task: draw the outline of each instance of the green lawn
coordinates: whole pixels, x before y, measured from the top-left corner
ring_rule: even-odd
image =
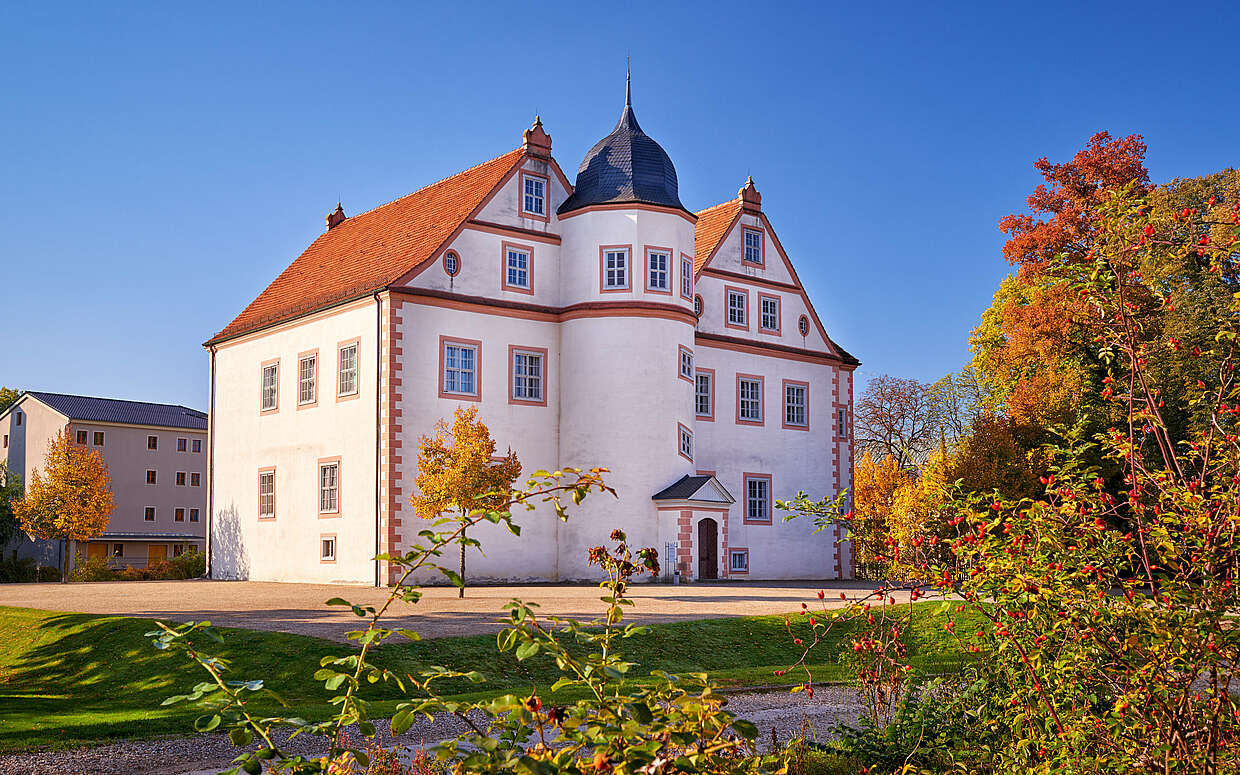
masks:
[[[188,733],[196,711],[186,706],[160,707],[159,702],[196,684],[204,675],[180,656],[155,650],[142,634],[154,628],[150,620],[0,607],[0,753],[47,746],[68,747],[111,739]],[[760,616],[653,625],[650,633],[622,643],[621,652],[639,665],[638,676],[658,668],[670,672],[709,671],[723,686],[749,686],[776,683],[771,671],[786,666],[798,653],[785,631],[782,616]],[[328,694],[311,677],[323,655],[347,653],[348,646],[305,636],[227,628],[224,645],[204,649],[234,661],[233,679],[264,679],[268,686],[297,705],[295,715],[318,718],[329,713]],[[542,654],[523,662],[496,651],[494,636],[472,636],[387,644],[375,651],[375,661],[403,674],[434,664],[483,672],[489,682],[442,687],[444,691],[495,694],[548,686],[559,676],[552,661]],[[942,630],[942,619],[932,617],[935,604],[917,604],[908,641],[913,664],[921,672],[946,672],[959,668],[964,657]],[[842,628],[818,651],[814,680],[848,679],[847,669],[837,662],[847,628]],[[381,684],[366,690],[388,712],[398,699],[395,689]],[[793,615],[794,628],[804,637],[810,629],[803,617]],[[956,615],[959,629],[967,631],[968,622]],[[280,713],[274,702],[262,712]]]

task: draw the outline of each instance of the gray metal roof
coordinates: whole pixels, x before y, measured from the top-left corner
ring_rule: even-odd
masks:
[[[611,133],[597,143],[584,158],[578,170],[574,191],[557,210],[562,214],[594,204],[613,203],[641,203],[661,205],[687,211],[679,199],[677,175],[671,159],[657,142],[644,133],[636,119],[626,85],[626,103],[620,119]]]
[[[187,429],[206,431],[208,414],[184,406],[83,396],[36,391],[28,391],[23,395],[30,395],[72,420],[87,422],[101,422]]]

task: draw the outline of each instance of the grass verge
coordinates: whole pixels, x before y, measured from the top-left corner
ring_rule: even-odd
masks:
[[[154,628],[151,620],[0,607],[0,753],[48,747],[71,747],[117,739],[189,733],[196,709],[181,705],[160,707],[163,698],[186,691],[206,675],[177,655],[156,651],[142,634]],[[648,675],[655,668],[673,673],[708,671],[724,687],[760,686],[774,683],[773,670],[786,667],[800,653],[785,629],[783,616],[756,616],[651,625],[649,633],[622,642],[620,651],[636,665],[634,676]],[[348,653],[346,645],[305,636],[241,629],[223,629],[224,646],[201,644],[207,652],[232,661],[231,679],[261,679],[296,709],[285,711],[269,700],[256,704],[258,712],[320,718],[330,714],[329,693],[310,678],[323,656]],[[389,643],[375,650],[375,661],[401,674],[415,673],[431,665],[480,671],[489,678],[486,684],[443,684],[440,692],[470,698],[541,688],[547,701],[572,701],[571,692],[547,697],[546,688],[560,676],[552,660],[541,654],[523,662],[497,651],[493,635]],[[919,673],[940,673],[958,670],[967,658],[942,628],[943,619],[934,616],[936,604],[916,604],[907,640],[911,662]],[[837,626],[815,654],[813,680],[848,680],[852,675],[839,658],[855,625]],[[379,685],[364,690],[381,712],[390,713],[399,696],[394,686]],[[804,616],[789,616],[797,636],[808,637],[809,625]],[[957,628],[966,629],[971,622],[957,613]],[[804,681],[804,672],[781,680]]]

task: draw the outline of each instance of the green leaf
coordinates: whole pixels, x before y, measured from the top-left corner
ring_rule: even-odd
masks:
[[[208,716],[204,715],[199,717],[195,720],[193,725],[196,731],[201,732],[208,732],[217,728],[222,721],[221,715],[216,714]]]
[[[347,680],[348,676],[342,673],[337,673],[325,681],[325,689],[332,691],[337,689]]]
[[[537,641],[527,641],[518,646],[515,653],[516,657],[519,661],[523,661],[529,657],[534,655],[541,649]]]
[[[749,740],[757,739],[758,734],[758,728],[752,723],[742,719],[735,719],[731,725],[734,730],[743,737]]]
[[[399,629],[395,631],[410,641],[421,641],[421,635],[415,631],[407,629]]]
[[[352,606],[352,603],[343,599],[339,597],[335,597],[326,601],[325,605],[332,606]]]
[[[230,730],[228,734],[230,741],[237,747],[246,747],[253,741],[253,735],[249,730],[241,727],[237,727]]]

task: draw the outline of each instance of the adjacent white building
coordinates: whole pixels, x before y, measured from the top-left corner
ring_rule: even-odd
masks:
[[[468,558],[471,581],[561,581],[594,577],[585,553],[619,526],[637,546],[659,546],[685,578],[826,579],[851,577],[853,556],[840,528],[815,533],[807,520],[783,522],[773,503],[803,490],[819,498],[850,487],[852,380],[858,361],[830,340],[749,180],[735,198],[694,214],[680,203],[675,167],[663,149],[641,130],[628,100],[617,126],[588,153],[571,183],[551,154],[551,139],[537,119],[519,148],[368,212],[346,218],[340,205],[327,219],[327,230],[207,346],[211,358],[210,569],[215,578],[387,584],[391,576],[375,554],[403,550],[425,526],[412,509],[418,438],[461,405],[475,405],[501,448],[513,447],[526,470],[605,466],[620,498],[591,497],[563,523],[548,508],[518,515],[523,534],[482,530],[483,553]]]
[[[0,415],[0,452],[11,471],[28,483],[32,470],[42,470],[50,443],[63,430],[74,443],[98,452],[108,469],[114,505],[107,529],[97,539],[70,547],[71,555],[107,558],[111,567],[141,567],[191,550],[202,551],[205,543],[206,512],[207,414],[184,406],[35,391],[27,391]],[[16,549],[21,556],[31,556],[48,565],[60,565],[61,542],[22,540]]]

